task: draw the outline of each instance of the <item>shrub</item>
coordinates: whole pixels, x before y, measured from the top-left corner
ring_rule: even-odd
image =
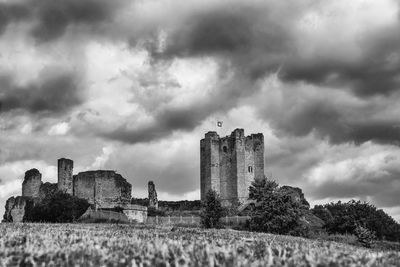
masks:
[[[392,241],[400,241],[400,225],[391,217],[382,210],[366,202],[352,200],[346,203],[339,202],[335,203],[334,202],[323,205],[316,205],[312,210],[313,214],[324,220],[325,225],[324,227],[328,233],[333,234],[339,233],[340,234],[347,234],[345,233],[355,234],[355,232],[357,225],[363,225],[363,226],[376,234],[376,238],[382,240],[382,239]]]
[[[205,199],[202,203],[202,209],[200,214],[201,220],[201,225],[206,228],[215,228],[220,227],[220,219],[224,214],[224,210],[221,204],[221,201],[217,193],[213,190],[209,190],[206,195]]]
[[[159,209],[157,209],[154,207],[148,207],[147,215],[151,217],[158,216],[164,216],[166,215],[165,212]]]
[[[359,243],[365,247],[366,247],[370,248],[374,239],[376,239],[376,237],[374,233],[368,229],[362,226],[358,225],[357,225],[355,229],[355,234]]]
[[[85,199],[81,199],[59,191],[54,194],[47,196],[42,200],[38,203],[33,206],[26,215],[25,220],[33,222],[72,222],[79,218],[87,209],[89,207],[89,203]]]
[[[301,221],[305,214],[301,204],[290,196],[281,191],[278,190],[278,184],[274,181],[269,181],[265,179],[263,180],[257,180],[253,182],[249,189],[250,193],[249,192],[250,199],[253,199],[257,201],[253,209],[250,213],[250,218],[248,225],[249,230],[279,234],[287,234],[299,236],[307,236],[309,231],[309,230]]]

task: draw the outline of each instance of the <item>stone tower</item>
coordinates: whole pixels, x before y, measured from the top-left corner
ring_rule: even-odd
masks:
[[[40,187],[42,183],[41,178],[42,176],[40,172],[36,169],[31,169],[27,171],[26,170],[24,180],[22,184],[22,196],[31,197],[39,197],[39,193]]]
[[[148,191],[149,207],[155,207],[153,208],[158,209],[158,204],[157,193],[155,187],[155,185],[153,181],[149,181],[148,184]]]
[[[63,158],[59,159],[58,160],[58,190],[63,191],[61,192],[67,193],[73,195],[73,161],[69,159]]]
[[[236,200],[243,201],[248,198],[248,189],[254,179],[264,179],[264,138],[262,133],[245,136],[243,129],[235,129],[230,136],[220,138],[216,132],[209,132],[205,134],[205,138],[200,141],[200,167],[201,189],[201,199],[204,200],[207,191],[211,189],[215,190],[220,195],[224,205],[228,205]]]

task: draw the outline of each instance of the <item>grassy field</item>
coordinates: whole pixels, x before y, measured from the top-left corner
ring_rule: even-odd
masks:
[[[334,242],[313,240],[284,236],[227,230],[208,230],[185,228],[153,228],[141,226],[98,224],[0,224],[0,266],[20,265],[25,266],[40,266],[44,265],[61,266],[73,266],[77,265],[92,266],[400,266],[400,252],[370,250]]]

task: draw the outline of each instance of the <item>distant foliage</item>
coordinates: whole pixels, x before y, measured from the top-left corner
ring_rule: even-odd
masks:
[[[152,213],[154,212],[150,211],[150,214],[155,214],[150,216],[168,216],[166,215],[175,216],[189,216],[193,215],[198,216],[199,212],[201,208],[201,201],[197,200],[189,201],[191,200],[173,201],[166,201],[158,200],[158,212],[162,212],[164,215]],[[141,205],[144,206],[148,206],[149,202],[148,198],[131,198],[131,204]]]
[[[202,204],[202,208],[200,216],[201,218],[201,225],[206,228],[216,228],[220,226],[220,218],[224,216],[224,212],[225,212],[224,208],[222,206],[221,201],[216,191],[212,190],[209,190],[206,195],[206,197]]]
[[[324,227],[328,233],[333,234],[337,233],[344,234],[356,234],[355,232],[357,225],[361,225],[376,234],[376,238],[382,240],[382,239],[392,241],[400,241],[400,225],[391,217],[382,210],[366,202],[352,200],[346,203],[342,203],[341,201],[334,203],[334,202],[323,205],[316,205],[312,211],[313,213],[324,221],[325,225]]]
[[[147,215],[151,217],[158,216],[166,216],[165,212],[161,210],[157,209],[154,207],[148,207]]]
[[[299,202],[295,201],[291,196],[279,191],[278,184],[274,181],[265,180],[257,180],[253,182],[249,189],[249,193],[250,199],[256,200],[256,203],[253,209],[250,213],[251,218],[248,223],[249,230],[280,234],[286,234],[304,236],[308,235],[308,229],[302,224],[301,220],[304,216],[304,210]]]
[[[89,203],[85,199],[81,199],[62,192],[57,192],[57,193],[47,196],[38,203],[31,209],[28,212],[25,216],[25,220],[33,222],[72,222],[79,218],[87,209],[89,207]]]

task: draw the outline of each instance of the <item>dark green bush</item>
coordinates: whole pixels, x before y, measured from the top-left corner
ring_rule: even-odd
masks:
[[[87,200],[78,198],[69,194],[57,191],[57,192],[46,197],[30,209],[25,216],[25,221],[38,222],[72,222],[79,218],[87,209],[90,206]]]
[[[250,213],[250,219],[248,222],[247,226],[249,230],[279,234],[286,234],[298,236],[308,236],[310,230],[301,221],[304,217],[305,213],[303,207],[300,202],[296,201],[290,196],[279,190],[278,185],[275,181],[265,180],[257,180],[253,182],[249,189],[250,193],[249,192],[250,199],[256,200],[256,204]]]
[[[154,207],[148,207],[147,214],[147,215],[151,217],[158,216],[166,216],[165,212],[162,210],[157,209]]]
[[[391,217],[382,210],[366,202],[352,200],[345,203],[339,201],[335,203],[334,202],[323,205],[316,205],[312,210],[313,214],[317,216],[323,220],[325,224],[324,229],[330,234],[355,234],[355,232],[357,225],[363,225],[363,226],[376,234],[376,238],[381,240],[400,241],[400,225]]]
[[[217,193],[213,190],[209,190],[206,195],[205,199],[202,203],[202,207],[200,215],[201,221],[201,225],[206,228],[217,228],[221,226],[220,223],[220,218],[224,216],[225,211],[221,204],[221,201]]]

